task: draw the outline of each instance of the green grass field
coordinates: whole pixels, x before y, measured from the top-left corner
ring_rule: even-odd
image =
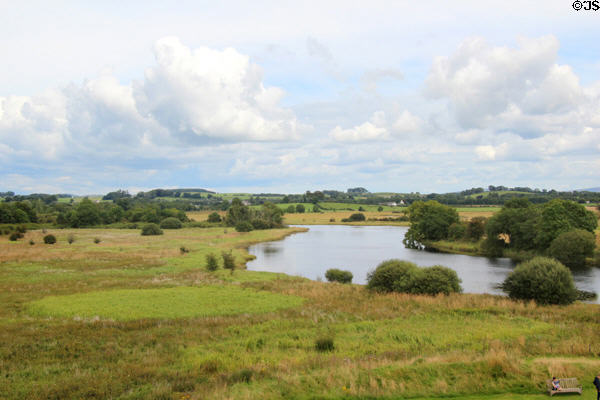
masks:
[[[600,305],[578,303],[565,307],[542,307],[497,296],[461,294],[436,297],[370,293],[361,286],[317,282],[281,274],[246,271],[241,268],[250,257],[246,250],[251,243],[279,239],[302,229],[285,229],[239,233],[230,228],[165,230],[164,236],[141,236],[139,230],[113,229],[48,230],[59,238],[57,245],[41,245],[42,231],[29,231],[24,239],[14,243],[0,236],[0,399],[346,399],[451,398],[468,400],[542,399],[545,380],[553,375],[579,378],[584,387],[583,400],[595,395],[591,382],[600,369]],[[222,269],[208,273],[204,256],[232,250],[238,268],[233,274]],[[318,351],[315,343],[322,338],[333,342],[332,351]],[[76,236],[73,245],[65,241],[70,233]],[[289,214],[308,218],[313,214]]]
[[[141,319],[169,319],[231,315],[249,313],[264,313],[300,305],[302,301],[300,297],[286,296],[234,287],[218,286],[203,286],[201,287],[182,287],[151,289],[130,289],[99,291],[59,296],[49,296],[28,304],[28,311],[33,315],[42,316],[76,318],[98,318],[122,321]]]

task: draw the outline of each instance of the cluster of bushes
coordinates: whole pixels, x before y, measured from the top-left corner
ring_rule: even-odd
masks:
[[[12,241],[16,241],[19,239],[23,238],[28,228],[24,225],[20,225],[18,226],[7,226],[1,229],[0,230],[0,234],[9,235],[9,240]]]
[[[222,251],[221,256],[223,263],[223,268],[230,270],[232,274],[235,269],[235,258],[231,252],[231,251],[228,252]],[[206,255],[206,269],[211,272],[219,269],[219,264],[217,258],[214,254],[211,253]]]
[[[20,201],[16,202],[0,202],[0,224],[16,224],[32,222],[37,222],[38,220],[37,214],[31,203],[28,201]]]
[[[507,249],[512,253],[529,253],[541,255],[549,255],[556,258],[565,264],[574,267],[584,265],[586,257],[592,257],[595,246],[594,231],[598,225],[597,219],[593,212],[589,211],[582,205],[567,200],[554,200],[542,205],[534,205],[526,199],[515,199],[506,203],[501,210],[488,220],[486,227],[486,239],[483,248],[488,255],[495,256],[502,256]]]
[[[366,219],[365,215],[362,213],[354,213],[350,215],[350,217],[342,219],[342,222],[356,222],[365,221]]]
[[[254,210],[243,204],[239,199],[235,198],[227,211],[225,222],[227,226],[233,226],[239,232],[248,232],[257,229],[264,229],[279,228],[283,226],[283,211],[278,207],[272,203],[266,203],[262,205],[260,209]]]
[[[397,217],[389,217],[373,218],[369,218],[368,221],[376,221],[395,222],[405,222],[409,220],[408,216],[401,216]]]
[[[325,274],[326,279],[330,282],[351,283],[353,278],[353,274],[350,271],[337,269],[328,269]]]
[[[367,288],[379,292],[385,293],[392,292],[434,295],[441,293],[448,294],[462,291],[459,278],[455,271],[449,268],[443,266],[419,267],[415,264],[410,262],[393,259],[380,263],[374,271],[370,272],[367,277]]]
[[[285,212],[288,213],[304,213],[306,210],[305,206],[302,204],[298,204],[296,205],[290,205],[287,207]]]
[[[59,225],[78,228],[91,226],[112,224],[118,222],[127,222],[134,223],[138,222],[153,223],[159,224],[166,219],[176,219],[181,222],[185,222],[189,221],[185,212],[175,208],[164,207],[164,204],[149,204],[134,206],[130,198],[120,198],[113,203],[105,202],[94,203],[88,199],[84,199],[75,205],[71,205],[61,204],[56,206],[60,211],[57,216],[56,221]]]

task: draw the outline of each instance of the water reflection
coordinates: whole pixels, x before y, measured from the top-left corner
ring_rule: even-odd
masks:
[[[249,270],[280,272],[314,279],[324,277],[326,269],[335,268],[350,270],[354,276],[353,283],[366,283],[367,273],[384,260],[396,258],[413,262],[421,266],[443,265],[454,269],[462,280],[462,287],[466,293],[482,293],[503,294],[497,287],[514,267],[514,263],[507,258],[491,259],[480,257],[430,252],[407,249],[401,244],[408,227],[382,226],[353,226],[327,225],[325,226],[306,226],[310,231],[292,235],[281,241],[261,243],[251,246],[249,250],[257,258],[247,264]],[[595,268],[574,271],[574,278],[578,287],[585,290],[600,292],[600,270]]]

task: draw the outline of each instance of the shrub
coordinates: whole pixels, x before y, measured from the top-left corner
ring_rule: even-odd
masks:
[[[101,239],[97,237],[95,237],[94,240],[93,240],[95,244],[99,244],[101,241]]]
[[[488,218],[482,217],[474,217],[467,223],[466,230],[466,236],[474,241],[479,241],[483,236],[485,232],[485,226]]]
[[[180,252],[181,254],[185,254],[190,252],[189,248],[185,247],[186,246],[181,246],[180,248]]]
[[[451,293],[458,293],[462,291],[460,284],[460,280],[455,270],[446,267],[437,265],[430,267],[420,269],[420,273],[417,280],[416,285],[412,292],[421,294],[436,295],[440,293],[447,295]]]
[[[55,236],[52,234],[48,234],[44,236],[43,240],[45,244],[55,244],[57,240]]]
[[[335,222],[336,221],[335,218],[330,218],[329,222]]]
[[[73,234],[69,234],[67,238],[67,242],[70,244],[72,244],[75,240],[75,238]]]
[[[35,245],[35,241],[31,239],[29,242],[30,245]]]
[[[533,300],[540,304],[571,304],[577,297],[577,293],[570,270],[558,261],[550,258],[542,257],[536,257],[531,260],[520,264],[510,273],[501,286],[501,288],[513,299],[528,300]]]
[[[465,237],[467,230],[467,225],[461,222],[455,222],[450,225],[448,229],[448,236],[450,239],[457,240],[461,239]]]
[[[379,206],[377,210],[379,211],[377,212],[382,212],[383,211],[383,207],[381,206]]]
[[[141,235],[147,236],[150,235],[161,235],[164,233],[163,232],[157,224],[153,223],[149,223],[142,227]]]
[[[170,217],[163,219],[160,224],[160,228],[165,229],[181,229],[182,227],[182,222],[178,219],[173,217]]]
[[[441,293],[448,294],[462,291],[459,278],[455,271],[449,268],[441,266],[436,266],[424,268],[420,268],[414,263],[398,260],[389,260],[380,264],[375,270],[368,274],[367,279],[367,288],[380,292],[393,292],[434,295]]]
[[[330,282],[351,283],[352,279],[353,279],[353,275],[350,271],[337,269],[330,269],[326,271],[325,275],[326,279]]]
[[[293,205],[289,205],[286,210],[286,213],[294,213],[296,212],[296,208]]]
[[[9,239],[11,241],[16,241],[24,236],[23,235],[23,234],[19,232],[14,232],[10,234]]]
[[[219,267],[217,259],[215,255],[211,253],[206,255],[206,267],[208,271],[216,271]]]
[[[354,213],[347,219],[350,221],[365,221],[366,219],[365,215],[361,213]]]
[[[359,206],[358,211],[364,212],[366,210],[361,206]]]
[[[335,347],[334,345],[334,341],[333,337],[329,336],[322,336],[324,337],[320,337],[315,340],[315,349],[319,352],[329,352],[333,351]]]
[[[406,292],[408,288],[412,287],[418,273],[418,268],[415,263],[393,259],[379,264],[374,271],[369,272],[367,276],[367,288],[383,293],[397,291]]]
[[[223,268],[231,270],[232,275],[235,268],[235,261],[234,257],[231,252],[231,251],[227,252],[223,251],[222,254],[223,264]]]
[[[207,219],[207,222],[212,223],[219,223],[222,221],[221,216],[216,212],[210,213]]]
[[[235,230],[239,232],[249,232],[253,230],[253,224],[247,221],[241,221],[235,225]]]
[[[296,212],[299,213],[304,213],[305,211],[305,206],[302,204],[297,204],[296,207]]]
[[[595,246],[595,234],[585,230],[578,229],[560,234],[557,238],[552,241],[549,250],[549,255],[555,258],[568,267],[584,267],[586,262],[586,257],[593,257]]]
[[[27,229],[25,225],[20,225],[15,228],[17,232],[21,233],[23,234],[27,232]]]

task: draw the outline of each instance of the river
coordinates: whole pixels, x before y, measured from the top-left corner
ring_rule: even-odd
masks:
[[[465,293],[479,293],[502,294],[495,286],[502,282],[515,265],[510,259],[504,258],[493,259],[487,258],[407,249],[401,244],[408,227],[386,226],[309,225],[309,232],[293,234],[280,241],[258,243],[250,247],[249,252],[257,258],[247,263],[248,270],[278,272],[314,279],[323,278],[327,269],[336,268],[351,271],[354,276],[353,283],[365,284],[368,272],[372,270],[382,261],[394,258],[413,262],[420,266],[443,265],[454,269],[462,281],[461,285]],[[578,289],[600,292],[600,268],[589,268],[572,272]]]

